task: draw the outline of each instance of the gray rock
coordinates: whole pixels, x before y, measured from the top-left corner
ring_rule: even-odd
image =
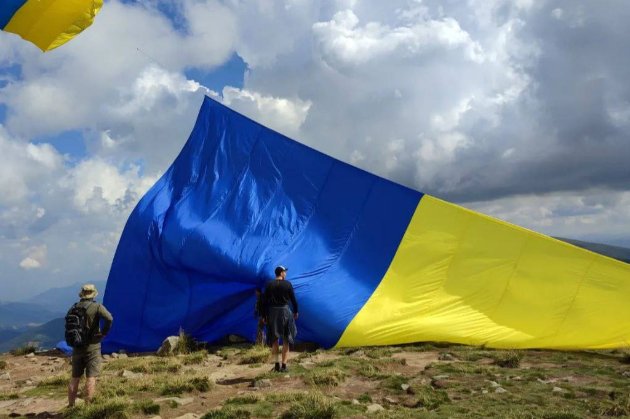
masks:
[[[177,336],[170,336],[165,339],[160,347],[157,352],[157,355],[161,356],[172,355],[179,342],[179,337]]]
[[[26,355],[25,354],[25,358],[31,358],[35,356],[35,354],[31,352],[32,353],[30,353]]]
[[[432,378],[435,380],[440,380],[448,378],[450,376],[447,374],[443,374],[441,375],[437,375]]]
[[[271,380],[267,379],[264,379],[260,380],[256,380],[252,383],[252,387],[257,388],[267,388],[272,386],[272,384]]]
[[[497,388],[495,387],[500,387],[500,384],[496,383],[498,382],[493,381],[489,381],[489,382],[491,386]]]
[[[409,391],[407,390],[411,387],[410,386],[409,384],[401,384],[401,389],[404,391]]]
[[[367,407],[367,413],[375,413],[386,410],[384,408],[384,407],[378,404],[372,404]]]
[[[118,356],[118,358],[128,358],[128,355],[125,353],[119,353]]]
[[[187,414],[180,416],[179,416],[174,419],[199,419],[200,417],[201,416],[193,413],[187,413]]]
[[[360,403],[357,399],[353,399],[352,402],[353,405],[360,405]]]
[[[383,400],[388,403],[391,404],[397,404],[400,402],[396,399],[391,397],[385,397]]]
[[[11,377],[9,372],[5,372],[7,373],[0,374],[0,380],[11,380]]]
[[[561,393],[565,393],[563,392],[567,391],[559,387],[554,386],[552,390],[552,392]]]
[[[501,387],[497,387],[496,389],[495,387],[495,393],[505,393],[508,391],[506,390],[505,389]]]
[[[144,375],[141,373],[136,373],[131,371],[125,370],[122,371],[118,373],[119,376],[124,378],[128,378],[132,379],[141,377]]]
[[[119,354],[114,352],[114,353],[111,354],[111,357],[115,359],[119,357]]]

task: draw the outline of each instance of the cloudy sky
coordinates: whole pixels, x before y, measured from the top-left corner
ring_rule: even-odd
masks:
[[[18,300],[49,288],[84,281],[105,279],[124,223],[137,201],[168,167],[187,139],[204,95],[210,95],[241,112],[327,154],[416,189],[550,235],[630,246],[630,54],[626,53],[630,40],[630,4],[625,0],[594,1],[496,0],[441,1],[425,0],[108,0],[93,26],[69,44],[44,55],[32,45],[8,33],[0,33],[0,300]]]

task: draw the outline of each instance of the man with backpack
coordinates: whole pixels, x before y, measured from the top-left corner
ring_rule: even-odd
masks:
[[[264,321],[267,325],[267,339],[272,347],[272,354],[275,360],[274,371],[279,372],[288,372],[287,364],[289,349],[289,345],[294,343],[297,332],[295,321],[298,319],[298,304],[295,297],[293,286],[286,278],[288,269],[283,266],[279,266],[275,268],[276,278],[266,284],[262,300]],[[280,366],[280,361],[279,340],[282,339],[282,363]],[[290,303],[292,307],[292,311],[289,305]]]
[[[96,388],[96,378],[100,375],[101,359],[101,341],[109,331],[113,322],[113,318],[109,311],[101,304],[94,300],[98,293],[94,284],[84,284],[79,294],[80,301],[73,305],[66,316],[65,329],[66,342],[73,348],[72,361],[72,377],[68,387],[68,401],[70,407],[74,406],[81,377],[86,374],[86,385],[85,398],[86,402],[91,402],[94,396]],[[99,327],[102,320],[103,328]]]

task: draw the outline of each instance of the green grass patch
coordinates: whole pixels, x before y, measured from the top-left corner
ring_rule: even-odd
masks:
[[[372,403],[373,400],[371,396],[367,393],[363,393],[357,397],[357,400],[362,403]]]
[[[152,357],[136,357],[111,360],[105,364],[104,369],[106,371],[118,371],[129,370],[136,373],[152,374],[161,373],[175,373],[181,370],[182,365],[178,359],[173,357]],[[185,360],[187,357],[183,357]]]
[[[400,375],[390,375],[382,381],[381,380],[380,387],[401,392],[403,391],[401,387],[404,384],[408,384],[409,379],[407,377]]]
[[[61,387],[64,388],[69,384],[70,376],[66,374],[62,375],[48,377],[37,383],[37,388],[45,388],[52,389]]]
[[[521,360],[522,356],[520,352],[514,351],[497,351],[492,353],[491,354],[491,358],[494,359],[494,363],[499,366],[503,368],[515,368],[519,367]]]
[[[127,400],[118,398],[108,399],[97,398],[93,403],[86,404],[69,409],[65,412],[64,417],[75,419],[126,419],[131,418],[130,409],[131,411],[131,403]]]
[[[417,403],[416,407],[420,407],[424,408],[428,410],[434,410],[438,409],[442,405],[450,401],[448,394],[444,390],[438,389],[434,389],[429,386],[424,386],[416,390],[416,397]]]
[[[231,407],[233,406],[227,406],[220,409],[210,411],[204,415],[201,419],[247,419],[253,416],[250,411],[246,409]]]
[[[204,361],[207,357],[207,352],[205,351],[198,351],[184,356],[181,360],[184,365],[198,365],[204,362]]]
[[[394,348],[390,347],[377,347],[373,348],[370,348],[365,351],[365,355],[369,358],[373,359],[377,359],[390,358],[393,353],[397,352]]]
[[[300,400],[293,403],[288,410],[283,413],[281,417],[283,419],[325,419],[335,417],[336,413],[336,408],[334,403],[323,395],[318,393],[310,393]]]
[[[239,396],[228,399],[225,403],[227,404],[236,405],[246,405],[258,403],[261,399],[258,396],[253,394],[248,394],[250,395]]]
[[[211,383],[207,377],[195,377],[189,378],[179,377],[176,379],[162,384],[160,390],[160,394],[165,396],[172,395],[180,395],[183,393],[187,393],[195,391],[202,392],[208,392],[211,388]]]
[[[161,409],[160,405],[155,403],[151,400],[142,400],[135,403],[133,407],[133,411],[140,412],[146,415],[158,415]]]
[[[0,401],[15,400],[19,399],[19,395],[16,393],[9,393],[7,394],[0,394]]]
[[[266,362],[269,358],[271,354],[270,350],[268,347],[260,345],[253,345],[253,346],[242,352],[240,356],[239,364],[258,364]]]
[[[342,370],[338,368],[332,368],[317,368],[312,370],[306,375],[305,380],[308,383],[319,386],[337,386],[343,382],[348,375]]]

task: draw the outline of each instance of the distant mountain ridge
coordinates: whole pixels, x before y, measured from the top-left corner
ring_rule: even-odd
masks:
[[[583,241],[558,237],[556,238],[558,239],[574,245],[591,251],[606,256],[628,263],[630,263],[630,248],[623,247]]]
[[[78,294],[83,283],[78,283],[68,286],[49,289],[25,301],[27,303],[36,304],[45,308],[51,311],[64,313],[64,315],[71,305],[79,299]],[[94,281],[93,283],[96,287],[99,293],[97,300],[102,301],[102,297],[105,291],[106,281]]]
[[[4,342],[0,342],[0,353],[9,351],[16,348],[22,347],[31,342],[35,342],[42,348],[54,348],[59,341],[64,339],[65,326],[65,322],[64,318],[57,318],[39,326],[30,328],[26,331]]]

